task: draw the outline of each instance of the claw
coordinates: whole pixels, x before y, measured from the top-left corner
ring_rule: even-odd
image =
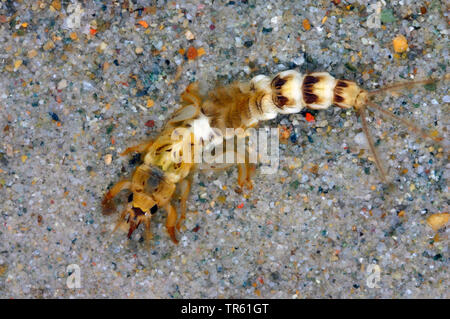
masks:
[[[132,221],[130,221],[130,225],[127,237],[129,238],[127,239],[130,239],[132,234],[136,228],[137,227],[135,223]]]
[[[131,185],[131,182],[127,180],[122,180],[115,184],[106,194],[102,202],[102,208],[103,214],[108,215],[112,213],[115,209],[115,205],[113,201],[113,198],[120,192],[125,189],[129,189]]]
[[[165,206],[165,208],[168,214],[166,224],[166,228],[168,232],[170,237],[175,244],[178,244],[178,241],[176,237],[175,231],[175,227],[177,219],[177,215],[176,211],[173,206],[169,203]]]
[[[245,186],[248,190],[252,190],[253,188],[253,183],[251,178],[254,173],[256,169],[255,165],[254,165],[246,163],[244,164],[239,164],[238,169],[238,184],[242,192]]]
[[[175,231],[175,227],[173,226],[168,226],[167,229],[168,232],[170,237],[173,242],[173,243],[178,244],[178,241],[176,237]]]

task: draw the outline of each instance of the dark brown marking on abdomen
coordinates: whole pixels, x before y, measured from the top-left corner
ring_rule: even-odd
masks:
[[[344,89],[348,87],[348,83],[345,81],[341,80],[337,80],[337,81],[336,85],[334,89],[333,102],[336,103],[340,103],[344,101],[344,98],[341,96],[344,90]]]
[[[271,86],[277,89],[281,89],[281,87],[288,81],[279,77],[281,76],[278,75],[276,76],[275,76],[271,83]]]
[[[318,96],[313,93],[313,86],[321,80],[317,77],[309,75],[306,75],[303,80],[302,88],[303,98],[305,103],[308,104],[312,104],[317,103],[319,99]]]

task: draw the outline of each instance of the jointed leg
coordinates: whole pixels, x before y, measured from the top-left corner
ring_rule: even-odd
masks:
[[[172,183],[162,180],[158,186],[157,187],[155,191],[152,195],[158,205],[158,206],[162,207],[169,203],[170,199],[171,199],[176,187],[176,185]]]
[[[177,219],[177,214],[175,209],[171,204],[169,201],[164,207],[168,214],[166,224],[166,228],[172,241],[176,244],[178,244],[178,241],[175,234],[175,227]]]
[[[190,192],[191,184],[191,180],[188,176],[188,178],[183,180],[180,184],[181,191],[180,202],[180,208],[181,214],[180,218],[177,223],[176,227],[178,231],[180,231],[181,225],[181,224],[184,220],[186,216],[186,203]]]
[[[253,187],[252,177],[255,173],[256,169],[256,165],[251,163],[245,163],[246,167],[246,184],[248,189],[251,190]]]
[[[246,174],[245,165],[244,163],[239,163],[238,166],[238,184],[240,188],[243,188],[245,181]]]
[[[189,104],[193,104],[197,106],[201,106],[201,98],[199,92],[198,82],[192,82],[194,83],[190,83],[183,93],[181,95],[181,100],[186,103]]]
[[[242,189],[245,185],[245,187],[250,190],[253,188],[252,177],[253,176],[256,169],[256,168],[255,164],[249,162],[249,156],[248,152],[246,152],[244,161],[244,163],[238,163],[238,184]],[[237,154],[238,158],[241,155]]]
[[[170,200],[176,188],[175,184],[164,181],[161,181],[157,188],[155,193],[152,195],[160,207],[164,207],[168,214],[166,223],[166,227],[169,234],[173,242],[176,244],[178,243],[175,233],[175,227],[177,219],[177,214],[175,208],[171,205]]]
[[[145,142],[128,148],[127,149],[119,155],[124,156],[130,153],[135,152],[142,153],[146,152],[149,147],[153,144],[153,140]]]
[[[131,203],[129,203],[126,208],[126,209],[123,210],[119,217],[113,230],[113,233],[122,225],[126,222],[124,221],[126,216],[129,212],[131,209]]]
[[[131,181],[127,180],[122,180],[115,184],[107,193],[104,197],[102,204],[103,210],[103,214],[111,214],[115,207],[114,206],[112,200],[119,192],[125,189],[130,189],[131,187]]]
[[[134,219],[129,219],[128,224],[129,222],[129,228],[127,236],[129,240],[130,239],[132,234],[134,231],[139,225]]]
[[[238,183],[239,187],[243,188],[245,186],[247,189],[252,190],[253,188],[252,176],[254,175],[255,170],[255,166],[254,164],[246,163],[238,163]]]

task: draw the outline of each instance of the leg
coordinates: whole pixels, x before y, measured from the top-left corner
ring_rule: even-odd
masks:
[[[238,184],[240,188],[243,188],[246,181],[246,167],[245,163],[238,163]]]
[[[252,190],[253,186],[252,177],[254,174],[256,168],[255,164],[249,162],[249,159],[248,152],[246,152],[244,163],[238,163],[238,184],[241,189],[245,186],[248,190]]]
[[[183,68],[182,69],[183,63],[183,61],[177,68],[174,78],[174,79],[171,80],[167,83],[170,84],[174,83],[178,81],[182,74]]]
[[[187,178],[182,181],[180,185],[181,190],[180,203],[181,216],[176,226],[177,230],[180,231],[181,225],[181,224],[184,220],[186,216],[186,202],[188,198],[190,192],[191,184],[191,178]]]
[[[198,82],[194,82],[189,84],[185,91],[181,94],[181,100],[187,104],[193,104],[197,106],[201,106],[201,98],[199,93]]]
[[[121,226],[124,224],[124,220],[127,215],[131,209],[131,204],[129,203],[126,208],[127,209],[124,209],[119,217],[113,230],[113,233]]]
[[[140,144],[136,145],[132,147],[127,148],[127,149],[119,155],[124,156],[128,154],[133,152],[144,153],[153,143],[153,141],[148,141]]]
[[[170,183],[164,180],[162,180],[156,189],[152,196],[155,200],[158,206],[163,207],[168,203],[169,203],[170,199],[171,199],[176,187],[176,185],[172,183]]]
[[[254,164],[246,163],[239,163],[238,166],[238,184],[241,189],[245,186],[248,190],[252,190],[253,188],[253,184],[252,179],[251,179],[255,171],[255,166]]]
[[[139,225],[140,224],[138,224],[132,219],[130,220],[129,221],[129,228],[127,236],[129,240],[130,239],[132,234],[134,231]]]
[[[168,214],[166,224],[166,228],[172,241],[176,244],[178,243],[175,233],[175,227],[177,219],[177,214],[175,208],[171,205],[170,200],[174,192],[176,187],[174,183],[169,183],[163,180],[157,188],[154,194],[152,195],[153,197],[160,207],[164,207]]]
[[[150,241],[152,238],[152,234],[150,230],[150,224],[151,226],[150,219],[151,221],[151,216],[146,216],[144,220],[145,230],[144,235],[146,243],[150,243]]]
[[[103,214],[110,215],[114,209],[114,204],[112,203],[112,199],[121,191],[125,189],[130,189],[131,187],[131,182],[128,180],[122,180],[115,184],[108,192],[104,197],[103,202],[102,200]]]
[[[369,146],[370,149],[374,158],[375,163],[378,169],[380,174],[383,181],[384,182],[386,182],[386,175],[383,167],[380,160],[377,152],[374,145],[373,140],[370,134],[365,117],[366,115],[365,108],[363,107],[357,110],[359,116],[361,120],[363,130],[366,136]]]
[[[246,167],[246,185],[249,190],[251,190],[253,189],[253,185],[252,178],[255,173],[256,169],[256,165],[251,163],[245,163]]]
[[[166,228],[172,241],[176,244],[178,244],[178,241],[175,234],[175,226],[177,218],[177,214],[176,211],[173,206],[169,203],[166,204],[164,208],[165,208],[168,214],[166,224]]]

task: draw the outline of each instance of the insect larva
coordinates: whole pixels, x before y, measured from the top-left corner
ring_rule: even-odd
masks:
[[[435,82],[435,80],[427,80],[402,83],[369,92],[359,87],[355,82],[337,79],[325,72],[319,72],[303,75],[293,70],[280,72],[272,78],[262,75],[255,76],[249,83],[238,83],[216,89],[204,96],[200,94],[196,84],[191,84],[181,96],[184,105],[173,115],[157,138],[127,149],[122,155],[137,151],[143,155],[143,164],[136,168],[131,178],[120,181],[107,192],[102,203],[104,213],[109,214],[114,208],[113,199],[121,190],[129,189],[131,193],[127,206],[120,216],[116,228],[124,223],[128,224],[128,238],[141,223],[145,225],[145,235],[147,240],[151,238],[150,223],[152,215],[163,208],[167,213],[166,227],[172,242],[177,243],[176,232],[185,218],[187,201],[191,185],[191,173],[196,167],[192,159],[177,161],[174,154],[182,155],[183,150],[191,150],[200,143],[207,148],[220,144],[232,137],[225,134],[227,127],[232,129],[255,127],[262,121],[273,119],[279,114],[297,113],[306,108],[319,110],[329,108],[332,104],[342,108],[353,108],[361,120],[362,126],[382,180],[386,182],[386,174],[378,156],[365,119],[367,108],[371,108],[403,124],[424,137],[438,141],[442,139],[429,133],[413,124],[400,118],[371,101],[372,97],[380,93]],[[238,165],[238,183],[240,187],[251,187],[251,177],[254,167],[246,160]],[[171,201],[177,186],[180,191],[180,219]],[[173,137],[182,129],[190,138],[181,140]],[[218,138],[212,128],[217,128],[224,135]]]

